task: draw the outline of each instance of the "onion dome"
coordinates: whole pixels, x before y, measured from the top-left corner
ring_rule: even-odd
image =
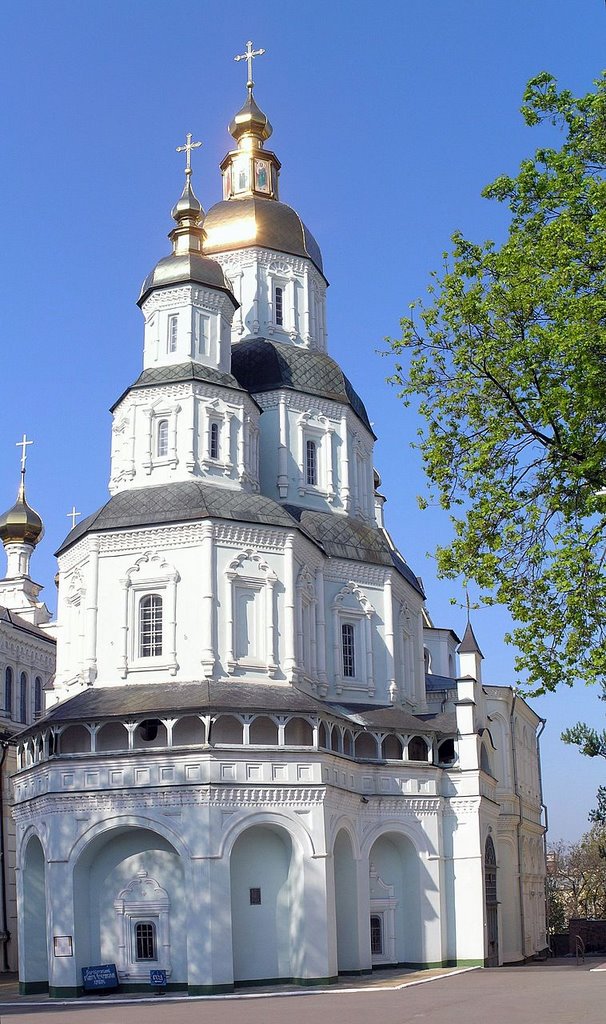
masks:
[[[247,98],[244,104],[231,121],[228,129],[230,133],[239,143],[242,138],[247,137],[251,140],[256,140],[260,147],[271,136],[273,129],[267,117],[257,105],[250,87]]]
[[[5,547],[11,544],[25,544],[35,547],[43,536],[44,528],[41,517],[28,504],[25,497],[25,472],[23,469],[16,503],[6,512],[0,516],[0,539]]]

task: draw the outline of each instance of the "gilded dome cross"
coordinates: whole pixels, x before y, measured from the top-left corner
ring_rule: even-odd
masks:
[[[27,447],[35,442],[32,440],[27,439],[25,432],[20,442],[16,442],[16,447],[21,447],[22,451],[21,458],[21,470],[23,474],[25,472],[27,453]]]
[[[186,176],[190,177],[192,172],[191,163],[191,151],[202,146],[202,142],[198,141],[194,143],[192,141],[192,133],[188,132],[186,135],[186,141],[185,145],[176,147],[177,152],[186,152],[186,166],[185,170]]]
[[[254,85],[253,76],[253,59],[258,56],[263,55],[266,51],[262,48],[254,50],[252,41],[249,40],[246,45],[247,48],[245,53],[235,56],[234,60],[238,62],[242,60],[247,60],[248,75],[247,88],[251,91]]]

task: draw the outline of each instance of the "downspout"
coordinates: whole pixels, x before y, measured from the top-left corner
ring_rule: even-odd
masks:
[[[540,744],[540,740],[546,724],[546,719],[541,718],[539,730],[536,737],[539,789],[540,803],[541,808],[544,814],[545,828],[543,838],[544,864],[547,865],[547,842],[548,820],[548,810],[543,800],[543,791],[542,770]],[[545,878],[545,925],[546,929],[545,940],[548,948],[549,944],[548,936],[549,932],[549,905],[547,897],[547,878]]]
[[[9,969],[7,944],[10,939],[10,933],[7,926],[6,869],[6,864],[4,838],[4,826],[3,769],[9,743],[5,737],[0,742],[2,749],[0,760],[0,848],[1,870],[0,874],[1,894],[1,907],[3,932],[0,936],[2,943],[3,971],[7,973]]]
[[[521,829],[523,818],[521,797],[518,791],[518,779],[514,714],[517,698],[517,694],[514,689],[510,718],[510,732],[512,739],[512,756],[514,791],[518,801],[519,810],[518,815],[518,821],[516,825],[518,865],[518,882],[520,913],[521,942],[522,960],[526,960],[525,939],[525,918],[522,871],[521,842]]]

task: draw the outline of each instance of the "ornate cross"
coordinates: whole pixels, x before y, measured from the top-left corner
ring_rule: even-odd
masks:
[[[186,135],[186,144],[175,148],[177,152],[186,152],[186,166],[185,170],[186,176],[190,176],[192,172],[191,163],[191,151],[202,146],[202,142],[198,141],[192,144],[192,133],[188,132]]]
[[[27,454],[27,446],[28,446],[34,443],[32,440],[28,440],[25,433],[24,433],[21,441],[16,443],[16,446],[22,448],[21,461],[21,471],[24,472],[25,470]]]
[[[76,519],[81,516],[81,513],[77,511],[75,505],[73,505],[72,510],[66,514],[67,517],[72,519],[72,529],[74,529],[76,524]]]
[[[238,62],[242,60],[247,60],[248,74],[247,88],[251,91],[254,85],[253,76],[253,59],[258,56],[263,55],[266,51],[262,48],[254,50],[252,41],[249,40],[246,45],[247,48],[245,53],[235,56],[234,60]]]

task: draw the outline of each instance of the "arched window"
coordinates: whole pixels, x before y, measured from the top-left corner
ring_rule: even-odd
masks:
[[[428,761],[428,750],[427,745],[421,737],[415,736],[410,739],[408,745],[408,759],[414,761]]]
[[[317,446],[316,442],[312,440],[307,440],[306,445],[306,481],[307,485],[316,486],[318,481],[318,469]]]
[[[5,671],[4,702],[4,707],[7,717],[12,717],[13,707],[13,671],[11,667],[7,667]]]
[[[162,654],[162,598],[155,593],[142,598],[139,607],[139,657],[155,657]]]
[[[34,688],[34,708],[35,716],[37,717],[41,715],[43,708],[43,698],[42,679],[38,675],[35,679]]]
[[[209,457],[216,460],[219,459],[220,449],[220,425],[216,420],[210,423],[209,448]]]
[[[158,422],[157,429],[157,446],[156,444],[157,457],[162,458],[168,455],[169,424],[167,419],[163,419]]]
[[[20,676],[20,692],[19,696],[20,700],[19,719],[23,723],[27,722],[28,698],[28,682],[26,673],[22,672]]]
[[[355,626],[349,623],[343,623],[341,628],[342,636],[342,646],[343,676],[350,678],[355,677]]]
[[[276,286],[275,291],[275,324],[278,326],[283,326],[283,288],[279,286]]]
[[[155,924],[150,921],[141,921],[136,923],[135,928],[135,944],[136,946],[135,957],[137,961],[157,961],[156,929]]]

